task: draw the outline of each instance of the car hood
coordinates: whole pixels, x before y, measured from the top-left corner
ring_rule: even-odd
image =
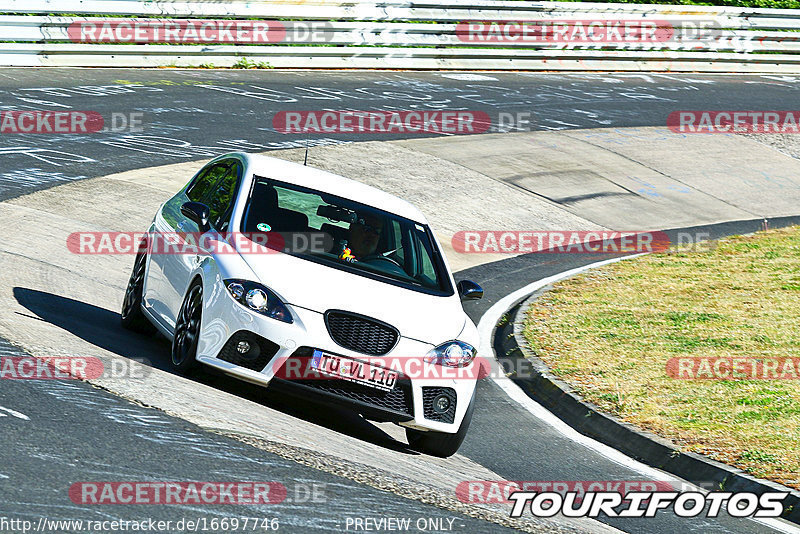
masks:
[[[436,345],[456,338],[464,328],[466,317],[457,296],[446,297],[430,295],[343,271],[284,253],[264,254],[247,254],[243,257],[261,283],[271,288],[285,303],[323,313],[330,309],[344,310],[368,316],[390,324],[399,330],[401,336]]]

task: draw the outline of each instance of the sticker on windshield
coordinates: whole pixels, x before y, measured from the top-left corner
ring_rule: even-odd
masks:
[[[268,232],[271,231],[271,226],[265,223],[261,223],[257,224],[257,229],[264,232]]]

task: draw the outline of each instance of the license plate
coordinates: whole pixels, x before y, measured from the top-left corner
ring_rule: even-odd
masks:
[[[341,379],[385,391],[389,391],[393,389],[397,381],[399,374],[395,371],[366,362],[345,357],[324,353],[315,349],[311,362],[311,367],[324,375]]]

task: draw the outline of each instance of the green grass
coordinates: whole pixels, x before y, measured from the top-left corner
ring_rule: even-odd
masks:
[[[747,358],[762,361],[787,357],[800,358],[800,228],[796,227],[728,238],[706,251],[649,255],[613,264],[558,283],[526,312],[525,336],[535,353],[587,400],[622,419],[674,441],[685,450],[697,452],[753,473],[800,489],[800,455],[796,454],[800,435],[800,380],[678,380],[667,375],[667,361],[671,358],[702,357]]]
[[[269,69],[273,68],[269,63],[265,62],[257,62],[249,60],[245,57],[243,57],[232,66],[232,68],[237,69]]]

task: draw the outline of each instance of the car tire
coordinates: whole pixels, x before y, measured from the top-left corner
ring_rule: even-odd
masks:
[[[199,362],[195,359],[199,340],[202,317],[203,299],[202,283],[196,280],[187,291],[177,317],[171,352],[171,364],[173,369],[182,374],[186,374],[199,367]]]
[[[130,278],[127,287],[120,314],[122,327],[135,332],[145,334],[151,334],[155,332],[155,328],[143,313],[142,306],[144,279],[146,270],[147,250],[147,242],[146,239],[140,243]]]
[[[409,445],[412,449],[422,453],[444,458],[451,456],[456,453],[464,440],[471,422],[475,404],[475,392],[473,392],[472,398],[457,433],[450,433],[434,431],[422,431],[406,428],[406,435]]]

